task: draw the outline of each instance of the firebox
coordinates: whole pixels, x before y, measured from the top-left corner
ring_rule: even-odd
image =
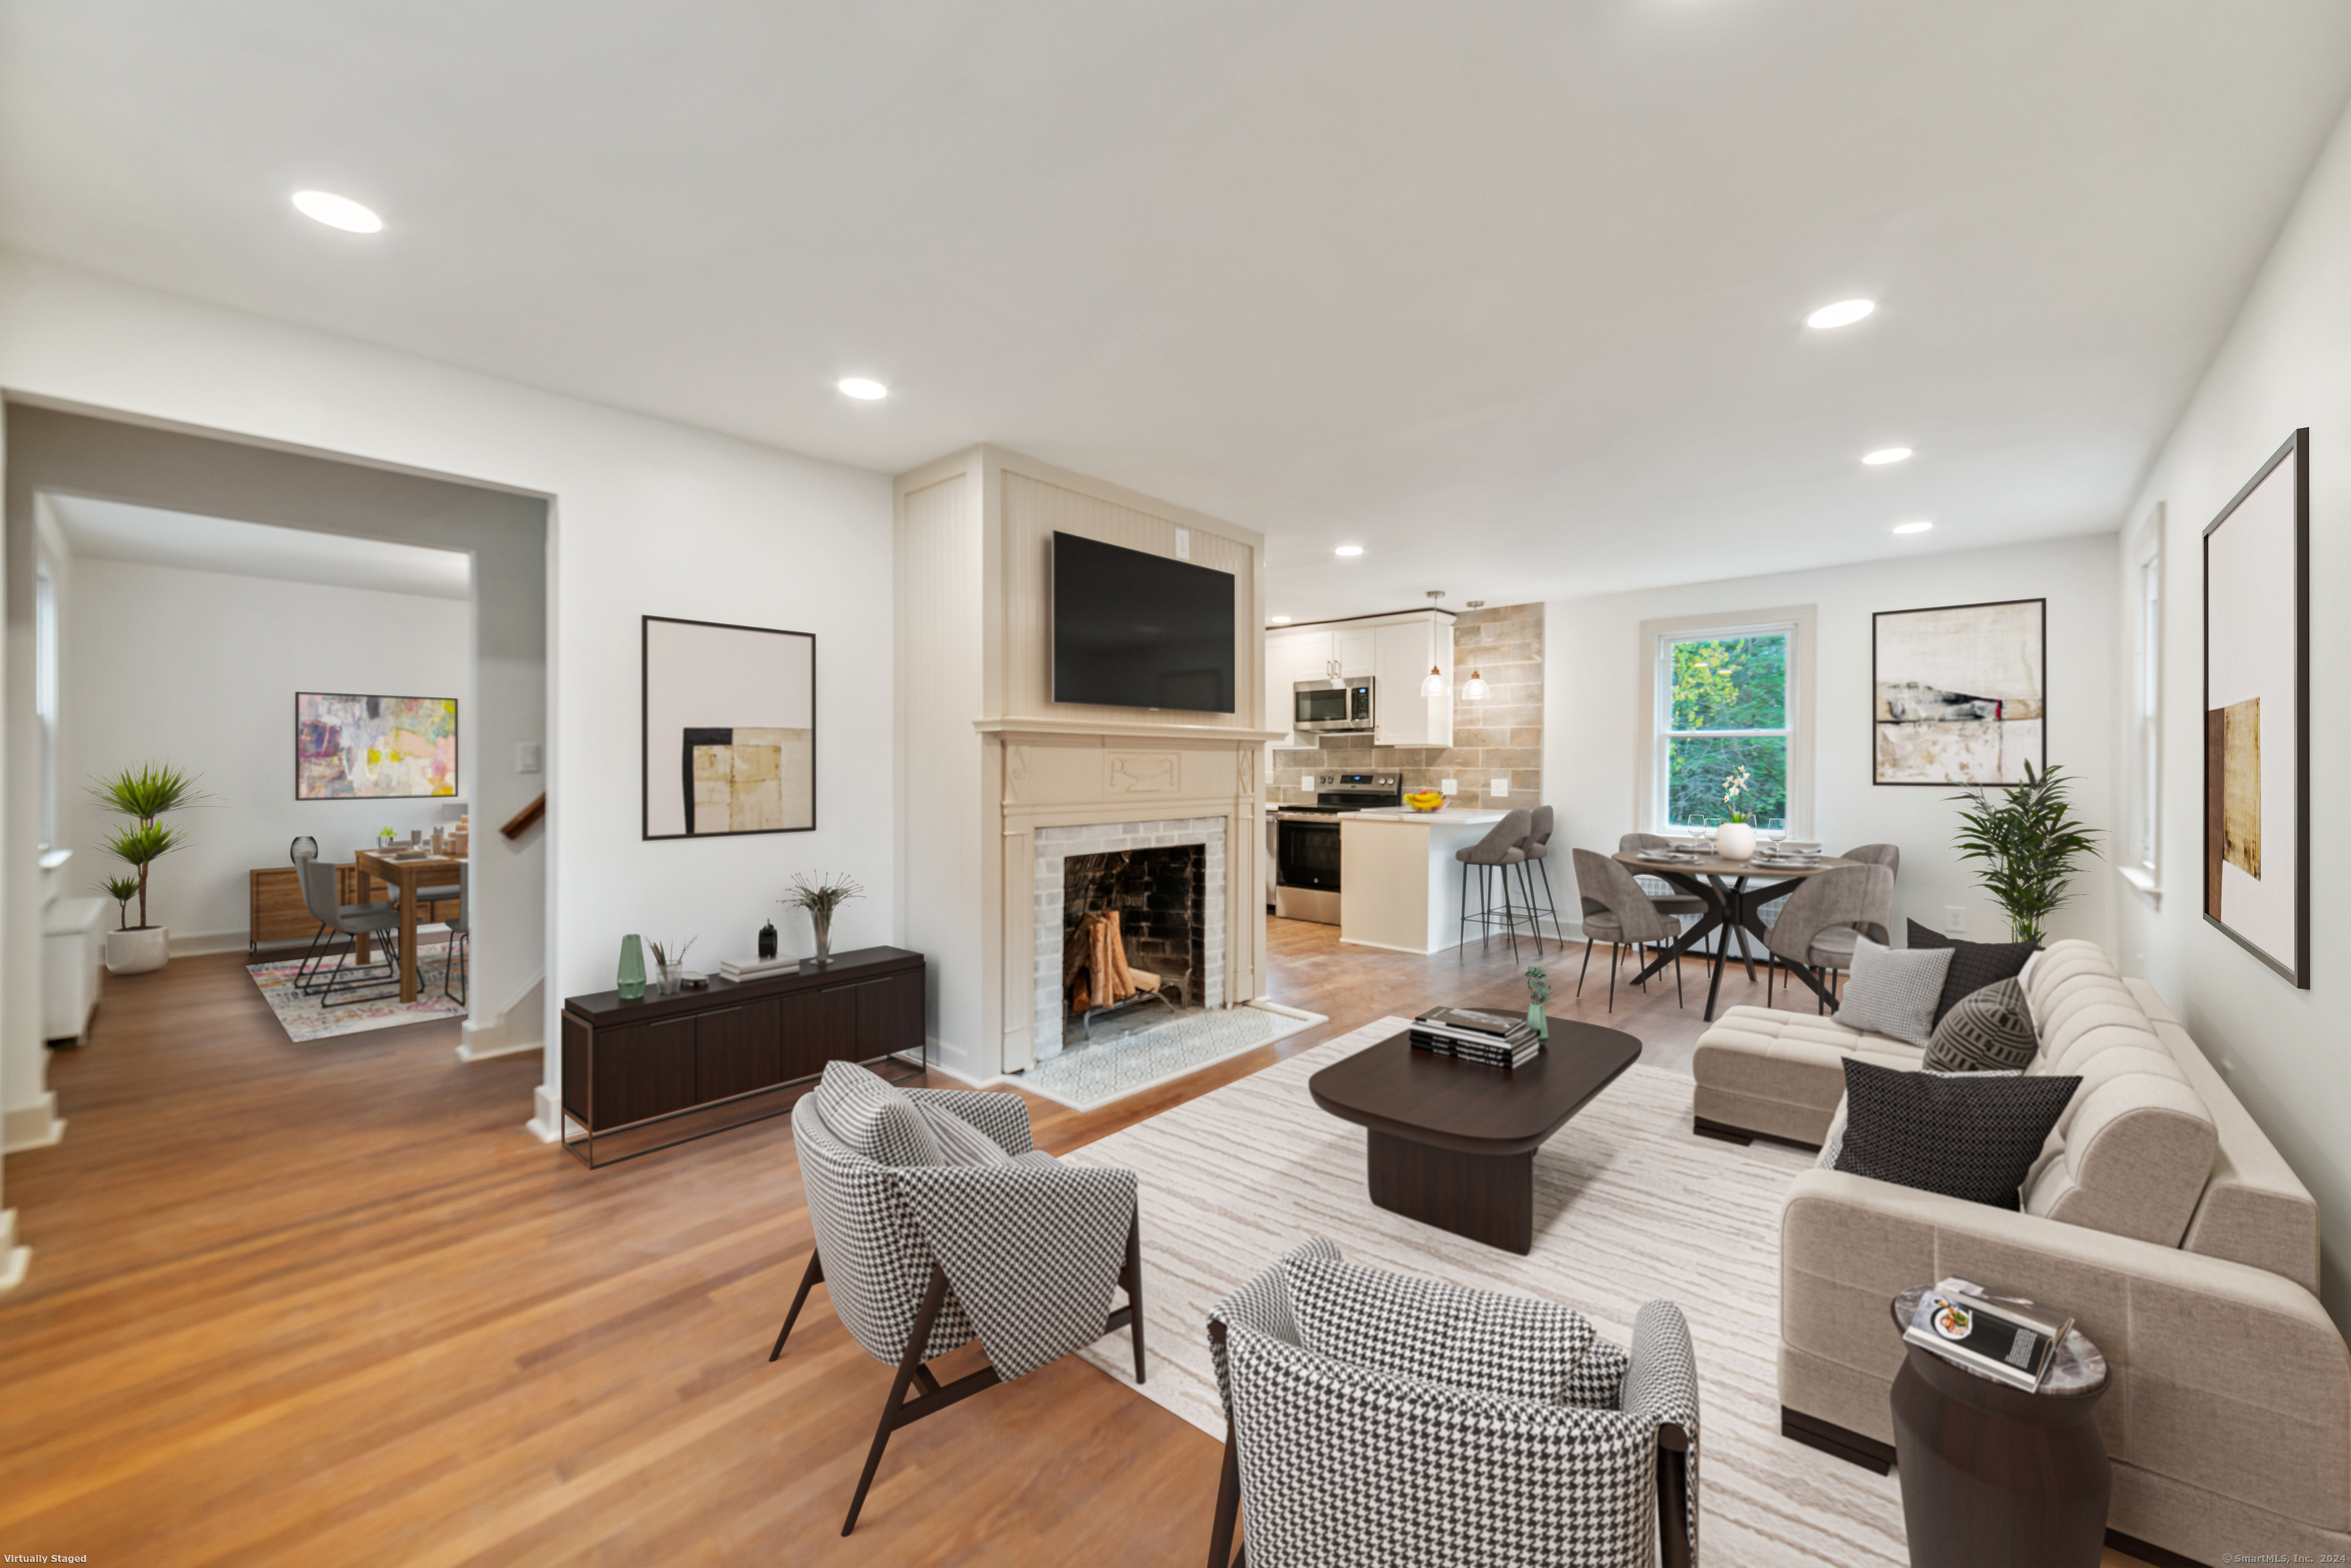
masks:
[[[1064,862],[1062,998],[1066,1016],[1088,1020],[1155,998],[1173,1009],[1202,1003],[1207,963],[1207,923],[1203,917],[1207,846],[1189,843],[1068,856]]]

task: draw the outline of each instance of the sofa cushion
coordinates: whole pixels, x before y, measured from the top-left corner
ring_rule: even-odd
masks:
[[[1845,1065],[1848,1115],[1836,1170],[2008,1209],[2019,1207],[2019,1189],[2078,1082],[2061,1076],[2016,1077],[1989,1073],[1937,1074],[1896,1071],[1850,1059]]]
[[[908,1094],[864,1068],[844,1061],[827,1061],[813,1095],[821,1121],[836,1139],[853,1153],[886,1166],[902,1167],[946,1164],[936,1140]]]
[[[1849,981],[1837,1016],[1849,1026],[1883,1033],[1924,1049],[1929,1043],[1933,1017],[1952,955],[1947,950],[1896,951],[1861,936],[1855,942]]]
[[[2039,1048],[2020,983],[2011,978],[1996,981],[1960,999],[1935,1026],[1924,1062],[1926,1069],[1944,1071],[2022,1071],[2034,1063]]]
[[[1900,1069],[1918,1066],[1921,1050],[1883,1035],[1855,1030],[1836,1019],[1802,1011],[1741,1006],[1729,1009],[1700,1036],[1692,1057],[1695,1113],[1708,1120],[1801,1143],[1818,1145],[1844,1093],[1843,1062],[1852,1055]]]
[[[1293,1257],[1284,1262],[1290,1308],[1304,1348],[1347,1364],[1416,1378],[1458,1389],[1562,1404],[1578,1364],[1595,1336],[1592,1323],[1582,1313],[1556,1303],[1389,1272],[1342,1260]]]
[[[1906,944],[1912,950],[1949,948],[1953,956],[1936,1009],[1934,1022],[1938,1025],[1959,1001],[1998,981],[2018,977],[2040,948],[2037,942],[1995,944],[1972,942],[1953,938],[1924,926],[1914,919],[1907,922]]]

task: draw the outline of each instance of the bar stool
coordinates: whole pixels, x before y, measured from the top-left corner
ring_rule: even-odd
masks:
[[[1523,809],[1510,811],[1477,843],[1456,851],[1456,859],[1462,865],[1460,947],[1466,960],[1466,925],[1474,921],[1481,925],[1481,951],[1494,924],[1504,925],[1513,958],[1517,957],[1516,929],[1520,922],[1534,923],[1531,909],[1522,913],[1511,901],[1509,872],[1516,866],[1523,878],[1528,857],[1523,846],[1531,828],[1531,812]],[[1479,869],[1480,899],[1478,914],[1470,915],[1467,896],[1468,872],[1473,865]],[[1499,915],[1493,913],[1490,875],[1497,871],[1501,872],[1502,904]],[[1538,927],[1536,936],[1539,956],[1541,940]]]
[[[1530,834],[1522,846],[1527,857],[1527,875],[1530,904],[1533,903],[1534,888],[1533,874],[1540,874],[1543,908],[1540,913],[1549,916],[1554,939],[1566,940],[1558,921],[1555,901],[1548,879],[1547,866],[1548,846],[1553,832],[1555,817],[1553,808],[1546,804],[1532,809]],[[1537,935],[1540,943],[1541,928],[1538,923]]]

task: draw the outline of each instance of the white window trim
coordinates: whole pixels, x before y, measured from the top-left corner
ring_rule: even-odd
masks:
[[[1789,695],[1788,832],[1800,839],[1813,836],[1815,669],[1818,618],[1816,605],[1799,605],[1650,620],[1639,624],[1641,656],[1635,661],[1639,678],[1637,767],[1634,818],[1642,831],[1666,832],[1666,780],[1663,764],[1665,732],[1660,666],[1664,643],[1710,635],[1731,636],[1767,631],[1786,631],[1791,634]]]
[[[2160,904],[2162,856],[2164,664],[2167,645],[2165,617],[2170,596],[2164,543],[2166,505],[2157,502],[2134,535],[2127,554],[2126,591],[2130,598],[2129,624],[2132,634],[2131,700],[2126,709],[2129,729],[2125,741],[2129,762],[2129,830],[2133,838],[2130,853],[2117,859],[2117,868],[2124,880],[2153,904]],[[2149,568],[2154,570],[2156,597],[2153,658],[2149,659],[2146,580]],[[2138,857],[2137,839],[2144,829],[2150,857]],[[2142,745],[2138,727],[2144,717],[2153,731],[2147,745]],[[2151,689],[2151,713],[2142,713]]]

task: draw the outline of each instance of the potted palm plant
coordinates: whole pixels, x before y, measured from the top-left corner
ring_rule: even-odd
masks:
[[[1955,842],[1963,859],[1981,862],[1976,878],[2009,919],[2012,942],[2043,942],[2046,917],[2071,897],[2069,885],[2082,855],[2097,856],[2092,831],[2074,818],[2065,792],[2071,781],[2061,779],[2057,765],[2037,772],[2027,760],[2025,783],[2005,788],[1996,799],[1981,785],[1951,799],[1966,806]]]
[[[103,847],[131,868],[132,875],[110,880],[107,888],[126,912],[131,896],[136,895],[141,918],[137,926],[125,925],[106,935],[105,963],[110,972],[122,976],[162,969],[169,959],[169,928],[150,923],[148,901],[150,873],[153,862],[187,843],[185,831],[160,821],[167,813],[197,804],[204,798],[194,789],[195,777],[166,765],[147,764],[94,782],[87,791],[106,809],[126,819]],[[116,888],[131,884],[117,896]]]

